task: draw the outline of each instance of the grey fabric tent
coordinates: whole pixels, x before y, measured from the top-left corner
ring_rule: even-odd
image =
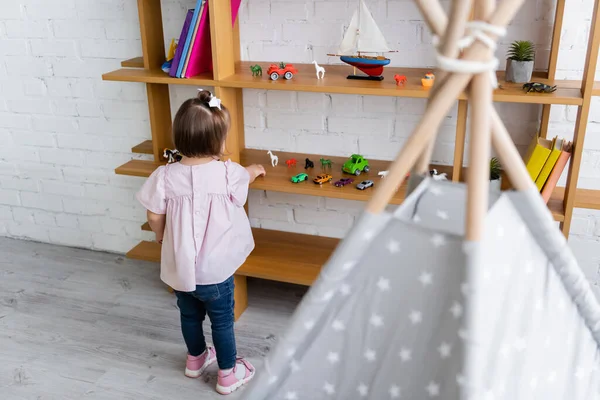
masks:
[[[503,0],[494,9],[494,0],[475,1],[475,23],[466,23],[472,4],[467,0],[454,0],[449,19],[436,0],[417,0],[433,33],[442,37],[437,55],[440,66],[424,117],[402,149],[358,221],[321,271],[320,277],[302,301],[287,330],[243,396],[248,400],[390,399],[509,400],[587,400],[600,399],[600,307],[569,248],[531,179],[501,120],[493,108],[490,71],[498,64],[491,59],[496,40],[524,0]],[[467,90],[472,111],[467,184],[425,178],[436,130],[461,91]],[[488,191],[490,144],[491,140],[516,190],[498,193]],[[385,208],[410,168],[414,166],[407,200],[392,213]],[[468,30],[460,55],[458,40]]]

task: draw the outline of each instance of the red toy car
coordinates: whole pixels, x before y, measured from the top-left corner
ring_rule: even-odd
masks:
[[[271,79],[275,81],[281,76],[288,80],[293,78],[294,74],[298,74],[298,70],[291,64],[287,64],[287,65],[282,62],[279,65],[275,64],[271,64],[267,72]]]

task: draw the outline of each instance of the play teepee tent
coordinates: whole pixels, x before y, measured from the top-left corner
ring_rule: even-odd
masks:
[[[246,400],[392,399],[555,400],[600,398],[600,308],[572,254],[530,178],[503,125],[492,106],[491,89],[494,83],[489,73],[495,66],[492,57],[495,41],[524,0],[502,0],[495,9],[493,0],[475,1],[475,17],[481,21],[466,23],[471,6],[469,1],[453,1],[450,18],[446,17],[437,0],[420,0],[419,5],[434,33],[441,36],[438,58],[440,67],[424,118],[408,140],[359,220],[332,256],[298,308],[288,330],[266,360],[264,366],[244,395]],[[412,177],[425,172],[436,130],[456,97],[470,82],[469,97],[473,108],[468,185],[413,178],[411,194],[394,213],[387,213],[384,208],[411,166],[417,164]],[[500,193],[488,191],[489,142],[491,138],[516,190]],[[459,45],[465,47],[459,59]],[[466,27],[469,34],[461,40]]]

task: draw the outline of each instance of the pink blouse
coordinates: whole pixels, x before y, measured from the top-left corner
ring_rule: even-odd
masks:
[[[246,169],[240,165],[231,161],[221,162],[216,160],[205,164],[191,166],[175,163],[160,167],[151,175],[137,194],[137,198],[146,209],[156,214],[166,214],[166,222],[161,255],[161,279],[175,290],[189,292],[196,290],[196,285],[204,285],[221,283],[234,274],[254,248],[254,244],[250,224],[243,206],[247,199],[249,184],[249,175]]]

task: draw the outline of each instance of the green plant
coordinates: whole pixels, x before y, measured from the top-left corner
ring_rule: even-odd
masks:
[[[496,158],[495,157],[490,160],[490,180],[496,180],[500,179],[501,175],[502,167],[500,161]]]
[[[535,48],[534,44],[530,41],[514,41],[511,45],[509,49],[507,54],[509,59],[511,60],[524,62],[525,61],[534,61],[535,53]]]

